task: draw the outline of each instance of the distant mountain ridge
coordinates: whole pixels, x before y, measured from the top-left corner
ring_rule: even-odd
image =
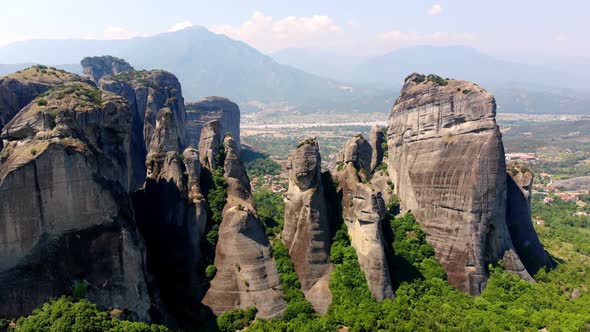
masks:
[[[587,114],[590,97],[586,83],[590,78],[539,66],[526,65],[497,59],[470,47],[458,46],[420,46],[401,49],[370,59],[332,52],[301,49],[288,49],[267,55],[244,43],[210,31],[202,27],[192,27],[184,30],[125,40],[88,40],[76,39],[23,41],[0,47],[0,72],[0,76],[29,66],[35,63],[50,65],[76,73],[81,73],[80,60],[86,56],[111,55],[125,59],[139,69],[158,68],[173,72],[181,82],[186,101],[195,101],[211,95],[223,95],[238,103],[244,112],[258,111],[261,103],[278,113],[287,108],[290,112],[313,113],[387,112],[401,87],[399,83],[412,72],[436,73],[440,76],[474,81],[496,94],[499,112],[542,114]]]
[[[182,84],[187,100],[197,100],[210,95],[223,95],[238,101],[257,100],[267,102],[281,100],[297,103],[313,100],[338,100],[342,98],[354,98],[356,94],[335,81],[310,74],[289,66],[279,64],[271,58],[242,42],[231,39],[223,35],[213,33],[202,27],[192,27],[183,30],[127,40],[81,40],[77,39],[55,40],[37,40],[18,42],[0,48],[0,59],[5,63],[20,63],[31,62],[48,64],[67,63],[78,63],[83,57],[108,54],[125,59],[140,69],[151,68],[161,68],[177,75]]]

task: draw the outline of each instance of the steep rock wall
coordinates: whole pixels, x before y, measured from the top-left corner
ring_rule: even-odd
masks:
[[[402,200],[402,208],[412,211],[427,234],[439,260],[447,273],[449,282],[461,290],[478,295],[485,286],[488,276],[487,265],[502,259],[507,270],[517,273],[527,280],[532,279],[516,254],[506,222],[506,183],[504,153],[500,132],[495,120],[495,101],[493,95],[473,83],[455,80],[444,80],[439,77],[414,74],[406,78],[403,89],[390,114],[388,132],[389,173],[395,185],[395,192]]]
[[[321,160],[318,143],[314,140],[308,139],[301,142],[299,147],[290,153],[287,168],[289,172],[289,188],[286,196],[285,207],[284,228],[282,237],[287,247],[302,286],[302,291],[318,313],[325,314],[332,300],[332,296],[329,287],[330,272],[334,269],[329,259],[330,247],[330,227],[328,217],[327,204],[321,179]]]

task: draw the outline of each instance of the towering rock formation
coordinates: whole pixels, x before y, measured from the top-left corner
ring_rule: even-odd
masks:
[[[531,206],[531,193],[534,177],[529,167],[523,164],[511,162],[507,166],[507,192],[506,219],[509,231],[517,252],[528,271],[533,275],[542,267],[552,265],[550,258],[544,249],[535,231],[532,223]]]
[[[503,260],[506,269],[519,274],[526,279],[531,279],[516,253],[506,222],[506,182],[504,152],[500,132],[495,120],[495,101],[493,95],[473,83],[455,80],[445,80],[435,75],[425,76],[412,73],[406,80],[400,95],[390,114],[388,132],[389,173],[395,185],[395,192],[400,196],[404,208],[412,211],[427,234],[439,260],[447,273],[449,282],[461,290],[478,295],[485,286],[488,277],[487,264]]]
[[[329,287],[330,272],[334,269],[329,259],[330,245],[330,227],[328,217],[327,204],[321,179],[321,160],[317,141],[308,138],[301,142],[296,150],[290,152],[287,168],[289,172],[289,188],[286,196],[284,226],[282,237],[287,246],[297,274],[301,283],[303,292],[316,311],[321,314],[325,314],[332,300],[332,296]]]
[[[146,177],[146,156],[150,146],[156,124],[156,117],[161,109],[168,108],[173,112],[177,137],[177,144],[181,149],[185,147],[184,141],[185,131],[185,120],[186,116],[180,83],[174,75],[168,72],[159,70],[149,71],[125,71],[114,76],[105,76],[99,79],[99,88],[116,93],[127,99],[132,113],[131,143],[132,163],[132,172],[129,185],[130,191],[141,187]],[[95,62],[101,63],[101,58],[91,58],[85,62],[89,67]]]
[[[200,164],[196,149],[187,149],[181,156],[175,112],[168,108],[162,108],[158,113],[154,133],[150,143],[150,151],[147,157],[147,178],[143,189],[136,192],[133,197],[137,223],[146,242],[148,271],[153,275],[153,280],[150,284],[150,292],[156,300],[156,320],[172,325],[187,326],[197,321],[201,293],[197,266],[201,261],[200,246],[207,220],[206,207],[199,188]]]
[[[131,113],[123,98],[110,93],[100,91],[85,83],[70,83],[52,89],[47,95],[32,102],[7,124],[1,135],[5,143],[0,168],[0,285],[0,317],[16,317],[27,314],[50,298],[70,293],[75,281],[87,283],[87,299],[106,308],[111,307],[128,308],[139,318],[147,320],[151,300],[146,287],[143,240],[135,228],[131,203],[126,191],[130,150]]]
[[[186,145],[198,146],[200,140],[201,130],[207,122],[215,120],[220,122],[222,136],[229,132],[240,147],[240,110],[237,104],[225,98],[212,96],[197,102],[187,103],[185,106],[187,112],[186,127]]]
[[[357,253],[360,266],[364,273],[371,293],[379,301],[394,297],[390,276],[381,224],[386,214],[386,208],[381,192],[369,182],[370,167],[373,153],[371,146],[362,136],[358,136],[350,139],[344,146],[344,169],[337,174],[339,186],[342,191],[342,200],[343,218],[351,238],[351,242]]]
[[[206,123],[203,127],[201,131],[198,147],[201,164],[209,170],[212,171],[218,167],[218,162],[221,144],[221,124],[216,120],[214,120]]]
[[[370,167],[372,173],[378,165],[383,162],[384,155],[383,144],[386,143],[386,139],[385,134],[381,127],[375,124],[371,129],[369,143],[371,147],[372,152],[371,157],[371,162]]]
[[[79,81],[83,80],[80,76],[56,69],[38,65],[31,67],[10,75],[0,78],[0,130],[24,107],[39,95],[46,92],[53,87],[68,82]],[[2,143],[0,143],[0,151],[2,148]]]
[[[96,56],[94,57],[87,57],[81,60],[81,64],[83,68],[83,75],[98,85],[100,79],[104,76],[116,75],[123,72],[130,71],[134,71],[134,68],[128,63],[125,60],[111,56]]]
[[[249,180],[244,167],[239,158],[239,148],[236,141],[228,134],[223,141],[226,154],[224,165],[228,196],[223,212],[215,255],[215,264],[217,271],[203,300],[203,304],[209,306],[216,315],[229,310],[254,306],[258,309],[258,317],[267,318],[278,316],[284,311],[286,305],[283,299],[275,261],[271,255],[270,244],[265,234],[264,228],[260,222],[253,207],[253,202],[250,190]]]

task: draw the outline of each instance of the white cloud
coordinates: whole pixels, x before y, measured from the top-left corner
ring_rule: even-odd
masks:
[[[442,13],[443,9],[441,5],[439,4],[435,4],[431,6],[431,7],[427,12],[428,15],[438,15]]]
[[[166,31],[171,32],[173,32],[185,29],[193,26],[193,24],[191,21],[187,20],[185,21],[177,22]]]
[[[212,31],[224,34],[232,38],[241,40],[255,47],[264,51],[272,51],[290,47],[307,47],[320,45],[327,40],[340,29],[329,16],[318,15],[301,17],[293,16],[277,19],[257,11],[246,21],[239,26],[225,25],[211,27]]]
[[[475,40],[475,35],[471,33],[458,33],[436,32],[429,33],[407,32],[399,30],[393,30],[378,34],[377,37],[381,42],[393,45],[397,47],[428,44],[431,45],[438,45],[462,43],[468,43]]]

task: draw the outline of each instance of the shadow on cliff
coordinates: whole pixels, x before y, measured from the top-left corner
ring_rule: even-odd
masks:
[[[152,319],[156,322],[174,326],[193,326],[198,320],[198,315],[200,304],[200,288],[195,256],[199,253],[192,252],[189,237],[191,233],[186,222],[186,214],[190,212],[185,193],[181,192],[175,183],[161,180],[146,179],[145,189],[140,189],[133,194],[133,203],[138,227],[146,243],[146,261],[147,269],[150,275],[149,284],[149,290],[154,302],[151,311]]]

